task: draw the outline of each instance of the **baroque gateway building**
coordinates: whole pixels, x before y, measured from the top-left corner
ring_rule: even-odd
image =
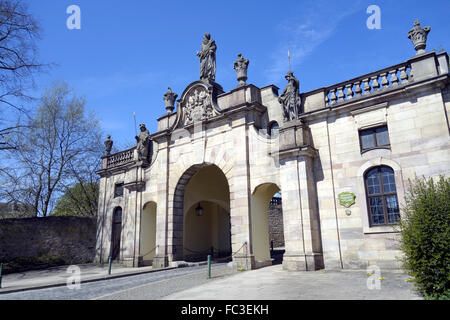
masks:
[[[179,98],[170,88],[164,96],[167,112],[158,119],[158,130],[151,135],[143,124],[135,148],[110,155],[112,143],[109,136],[105,144],[107,152],[101,161],[96,260],[104,263],[109,257],[133,267],[152,264],[154,268],[163,268],[184,261],[200,261],[210,254],[215,258],[229,258],[239,267],[250,269],[271,265],[268,207],[274,195],[280,193],[284,234],[283,268],[290,270],[308,270],[346,268],[363,268],[373,264],[383,268],[398,267],[400,255],[395,229],[409,179],[450,174],[450,136],[448,115],[450,107],[449,62],[447,53],[425,52],[428,27],[422,28],[417,20],[408,35],[417,51],[416,55],[406,61],[338,84],[304,93],[299,93],[299,82],[291,71],[286,74],[287,86],[280,94],[274,84],[261,88],[246,83],[249,61],[240,55],[234,65],[239,84],[227,93],[215,82],[216,46],[210,35],[205,34],[200,53],[200,79],[188,85]]]

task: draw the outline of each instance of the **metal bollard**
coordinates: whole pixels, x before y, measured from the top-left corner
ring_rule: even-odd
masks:
[[[111,266],[112,262],[112,258],[111,255],[108,259],[108,275],[112,274],[111,273]]]
[[[2,275],[3,263],[0,263],[0,290],[2,287]]]
[[[212,278],[211,277],[211,255],[208,255],[207,257],[207,261],[208,275],[208,279]]]

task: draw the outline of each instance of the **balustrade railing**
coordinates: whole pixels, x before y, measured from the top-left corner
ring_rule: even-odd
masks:
[[[411,79],[411,67],[407,62],[396,65],[340,83],[326,88],[325,95],[325,105],[332,105],[371,94],[398,86],[407,84]]]
[[[122,151],[117,153],[109,156],[107,158],[107,168],[110,168],[125,164],[133,161],[134,159],[134,153],[135,147],[132,148],[124,151]]]

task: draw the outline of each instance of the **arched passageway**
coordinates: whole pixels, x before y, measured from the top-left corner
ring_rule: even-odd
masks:
[[[272,264],[273,257],[270,254],[273,253],[271,242],[273,241],[269,233],[269,206],[275,194],[279,195],[280,189],[276,184],[270,183],[264,183],[255,188],[251,198],[251,233],[252,247],[255,260],[255,267],[257,268],[267,266]],[[278,219],[282,219],[282,214],[279,214]]]
[[[151,265],[155,255],[156,239],[156,208],[157,206],[155,202],[149,202],[144,205],[141,218],[140,239],[140,265],[145,266]]]
[[[230,256],[231,252],[231,240],[230,219],[229,214],[226,210],[216,203],[208,201],[201,201],[196,205],[194,204],[190,209],[186,211],[184,221],[184,257],[185,261],[204,261],[208,255],[212,255],[213,259]]]
[[[227,179],[224,174],[217,166],[210,164],[203,164],[194,166],[187,170],[181,177],[175,190],[174,199],[174,234],[178,235],[174,239],[174,256],[177,260],[192,261],[205,260],[208,254],[213,254],[213,258],[225,257],[231,254],[230,198],[229,186]]]

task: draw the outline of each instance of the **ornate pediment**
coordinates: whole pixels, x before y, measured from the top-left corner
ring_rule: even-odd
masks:
[[[217,84],[200,81],[196,81],[187,87],[178,103],[180,107],[180,113],[178,121],[178,127],[183,127],[197,122],[206,120],[219,114],[216,101],[218,93],[222,93],[223,91],[221,87]]]

